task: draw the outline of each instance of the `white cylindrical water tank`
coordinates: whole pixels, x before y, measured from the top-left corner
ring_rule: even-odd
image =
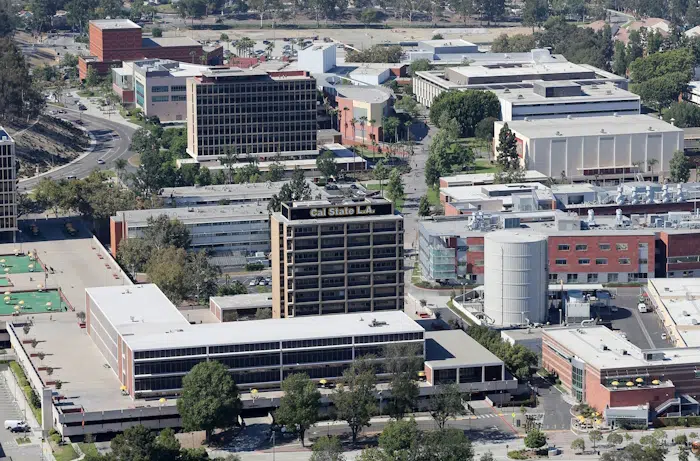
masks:
[[[507,231],[498,231],[485,234],[484,313],[496,325],[519,325],[527,323],[544,323],[546,319],[547,305],[548,273],[547,240],[546,236],[537,234]]]

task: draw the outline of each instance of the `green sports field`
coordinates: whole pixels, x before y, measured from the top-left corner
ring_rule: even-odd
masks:
[[[66,305],[62,301],[58,290],[43,290],[45,291],[12,292],[8,301],[3,300],[7,295],[2,296],[3,299],[0,305],[0,315],[9,315],[16,311],[15,306],[20,306],[19,312],[22,314],[37,314],[51,312],[61,312],[66,310]],[[51,305],[47,305],[50,301]]]
[[[43,272],[41,265],[36,261],[31,260],[28,256],[24,255],[19,256],[9,255],[0,255],[0,267],[2,268],[2,272],[6,274],[13,274],[35,272]]]

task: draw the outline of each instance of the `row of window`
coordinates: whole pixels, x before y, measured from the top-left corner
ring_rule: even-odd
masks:
[[[173,101],[171,102],[182,102],[186,101],[186,96],[184,95],[174,95],[170,96],[164,95],[166,96],[152,96],[150,100],[154,103],[163,102]]]
[[[166,86],[152,86],[151,88],[151,92],[158,93],[169,92],[167,91],[174,92],[185,92],[186,90],[186,86],[184,85],[175,85],[168,87],[170,86],[164,85]]]
[[[591,265],[591,259],[587,258],[579,258],[577,261],[578,265]],[[595,265],[608,265],[608,259],[606,258],[595,258]],[[626,258],[618,258],[618,263],[621,265],[630,265],[630,258]],[[556,259],[555,262],[556,265],[568,265],[568,260],[563,258],[561,259]],[[647,264],[649,260],[642,258],[639,259],[639,264]]]
[[[583,279],[579,280],[579,274],[566,274],[566,283],[577,283],[581,282],[590,283],[615,283],[619,281],[619,273],[608,273],[605,278],[601,277],[596,273],[585,274],[586,277],[585,282]],[[647,279],[647,273],[627,273],[627,281],[638,281]],[[554,273],[550,273],[549,278],[550,282],[556,283],[564,276]]]
[[[630,246],[626,243],[616,243],[614,248],[618,251],[628,251]],[[611,243],[599,243],[597,248],[601,251],[611,251]],[[588,244],[574,244],[575,251],[588,251]],[[558,251],[570,251],[572,246],[568,244],[558,244]],[[638,249],[648,249],[648,244],[639,242],[638,245]]]

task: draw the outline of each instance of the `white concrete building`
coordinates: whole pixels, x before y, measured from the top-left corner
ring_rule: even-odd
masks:
[[[215,254],[233,252],[247,254],[270,251],[270,238],[269,217],[266,205],[250,204],[172,208],[120,211],[110,219],[111,241],[113,254],[122,239],[140,237],[148,224],[148,219],[165,215],[173,220],[177,219],[189,229],[192,239],[190,248],[194,250],[207,250]]]
[[[531,88],[535,80],[552,81],[574,81],[579,84],[594,83],[600,84],[609,82],[622,88],[627,88],[627,79],[589,65],[569,63],[563,55],[551,55],[548,49],[536,49],[528,53],[516,53],[512,56],[504,53],[482,53],[470,54],[470,64],[466,66],[461,65],[434,70],[417,72],[413,79],[413,88],[417,101],[427,107],[431,106],[433,99],[444,91],[474,89],[489,90],[501,90],[507,88]]]
[[[570,179],[576,180],[633,177],[639,173],[646,175],[660,175],[669,172],[669,163],[675,151],[683,148],[684,136],[683,130],[656,118],[644,115],[630,115],[626,116],[580,117],[557,119],[524,120],[507,122],[517,139],[518,152],[523,168],[540,171],[550,177],[559,177],[563,174]],[[498,149],[500,131],[506,122],[499,121],[494,123],[494,158]],[[649,161],[657,161],[650,166]]]
[[[315,43],[303,49],[298,51],[297,69],[304,70],[313,73],[324,73],[336,66],[336,43]]]
[[[563,118],[571,115],[579,117],[586,117],[612,115],[632,115],[640,113],[640,97],[611,83],[595,84],[582,84],[571,81],[535,81],[530,88],[509,88],[497,90],[491,90],[498,96],[501,107],[501,119],[505,121],[529,119],[556,118]]]
[[[134,104],[141,109],[146,116],[150,117],[157,116],[161,122],[186,121],[186,78],[201,75],[202,71],[207,70],[210,66],[191,64],[170,60],[154,59],[136,61],[124,62],[122,67],[112,69],[114,86],[120,88],[117,92],[123,95],[131,89],[134,94]]]

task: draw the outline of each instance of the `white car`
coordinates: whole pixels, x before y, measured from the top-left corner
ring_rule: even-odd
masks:
[[[257,280],[253,279],[255,280],[251,280],[249,284],[250,287],[256,286],[258,284]]]
[[[4,424],[5,429],[10,430],[12,430],[16,428],[23,428],[27,426],[26,422],[22,420],[6,420],[5,419]]]

